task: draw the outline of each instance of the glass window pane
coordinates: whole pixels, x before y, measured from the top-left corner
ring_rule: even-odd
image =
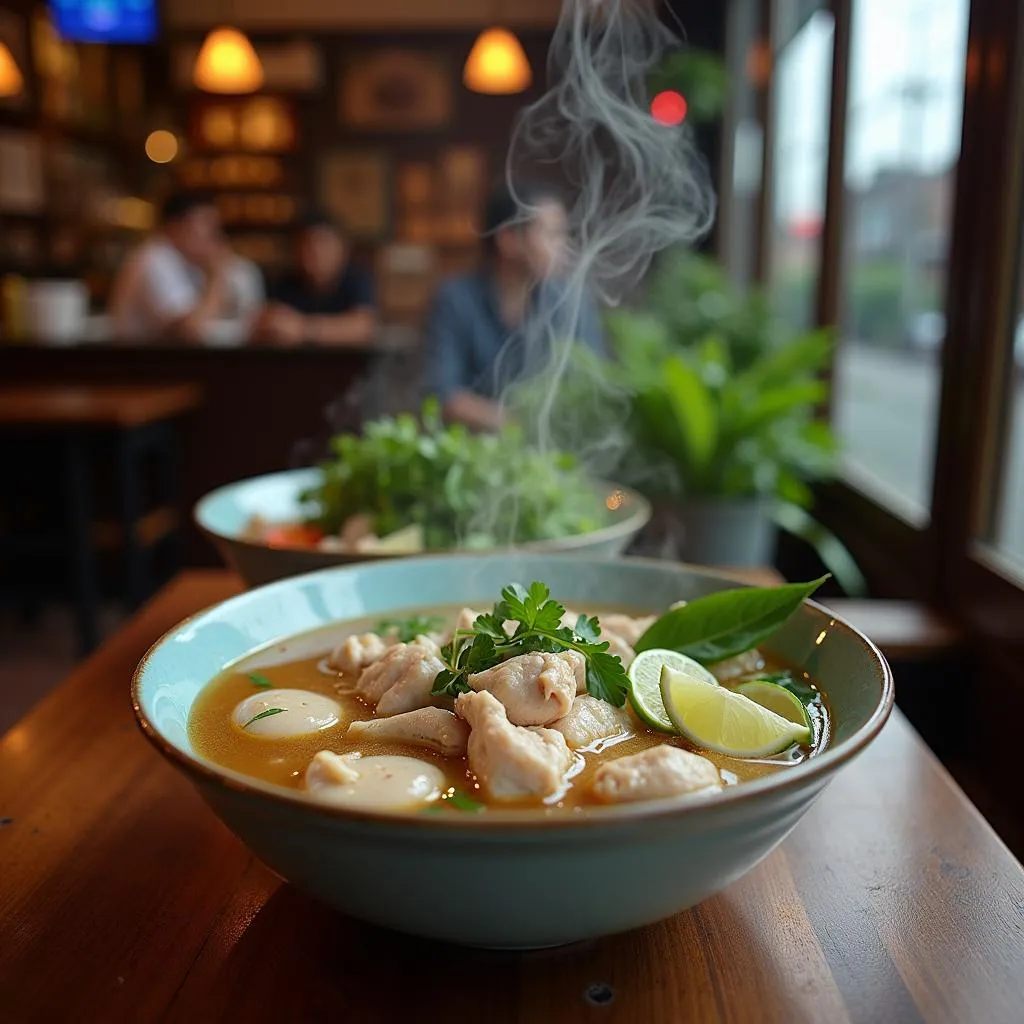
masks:
[[[927,518],[931,494],[940,381],[939,356],[944,337],[946,272],[956,165],[959,157],[969,0],[855,0],[853,12],[845,178],[845,228],[841,266],[843,303],[832,412],[852,479],[912,521]]]
[[[1022,237],[1020,279],[1017,296],[1017,313],[1014,320],[1010,351],[1007,356],[1009,380],[1009,406],[1007,412],[1005,441],[1002,471],[999,480],[999,498],[994,533],[995,544],[998,550],[1011,561],[1018,570],[1024,571],[1024,237]]]
[[[805,17],[795,0],[778,3],[776,37],[784,42],[776,62],[773,122],[775,136],[770,273],[771,297],[779,316],[794,329],[810,327],[814,318],[821,257],[821,234],[825,210],[834,25],[832,13],[818,10]]]

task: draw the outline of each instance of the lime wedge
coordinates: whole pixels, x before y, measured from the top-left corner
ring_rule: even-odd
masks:
[[[669,717],[680,733],[699,747],[737,757],[760,757],[775,754],[796,743],[807,743],[811,736],[810,727],[790,721],[741,694],[721,686],[713,687],[666,666],[662,671],[660,684],[663,701]]]
[[[810,728],[811,722],[803,703],[790,691],[781,685],[765,680],[753,680],[736,685],[735,691],[745,696],[790,722]]]
[[[631,683],[630,692],[631,702],[639,717],[650,727],[662,731],[675,733],[676,729],[668,715],[662,698],[661,687],[662,669],[667,666],[680,673],[703,683],[717,686],[718,682],[713,674],[699,663],[687,656],[671,650],[654,648],[638,653],[626,673]]]

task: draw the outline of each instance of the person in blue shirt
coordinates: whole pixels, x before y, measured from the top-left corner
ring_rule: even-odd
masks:
[[[271,285],[268,291],[268,303],[257,327],[257,334],[266,341],[288,345],[307,343],[330,345],[358,345],[371,343],[378,329],[373,279],[370,274],[350,262],[349,244],[337,224],[324,212],[312,211],[299,222],[295,236],[295,270]]]
[[[555,190],[540,185],[517,185],[515,198],[505,186],[495,191],[488,202],[484,227],[485,258],[481,269],[447,280],[437,291],[428,323],[429,385],[441,402],[445,418],[479,430],[496,430],[502,423],[501,395],[509,384],[542,371],[552,338],[578,340],[600,351],[603,347],[600,321],[592,304],[586,298],[578,310],[568,301],[560,280],[566,264],[568,219],[564,205]]]

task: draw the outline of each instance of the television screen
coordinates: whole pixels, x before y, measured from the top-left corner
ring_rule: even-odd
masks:
[[[105,43],[146,43],[155,40],[158,31],[157,16],[157,0],[50,0],[51,15],[57,32],[66,41]]]

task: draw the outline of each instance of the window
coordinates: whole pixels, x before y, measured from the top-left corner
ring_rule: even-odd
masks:
[[[945,334],[945,295],[953,195],[960,142],[969,0],[857,0],[853,6],[844,185],[845,227],[841,265],[842,307],[833,401],[834,423],[844,448],[847,475],[853,483],[911,522],[927,521],[931,495],[940,385],[939,357]]]
[[[1022,238],[1019,278],[1015,305],[1016,313],[1011,327],[1012,335],[1006,361],[1008,400],[1002,470],[999,480],[1000,489],[993,540],[997,551],[1009,560],[1019,572],[1024,572],[1024,238]]]
[[[821,235],[824,219],[829,138],[829,108],[834,30],[834,18],[829,12],[815,11],[800,25],[796,2],[778,4],[776,34],[783,46],[777,58],[773,118],[776,132],[772,197],[770,279],[772,300],[780,317],[795,330],[809,327],[814,319],[821,258]]]

